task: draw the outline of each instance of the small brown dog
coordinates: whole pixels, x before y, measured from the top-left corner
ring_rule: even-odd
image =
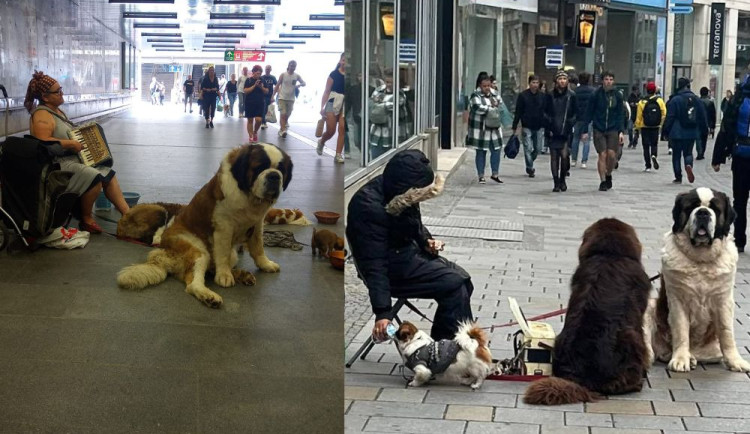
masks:
[[[311,242],[312,254],[316,255],[316,248],[324,257],[329,257],[329,252],[336,250],[344,250],[344,239],[340,237],[334,232],[325,229],[317,230],[313,228],[313,234]]]

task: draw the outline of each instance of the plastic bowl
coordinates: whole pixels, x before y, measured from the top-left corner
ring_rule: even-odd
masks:
[[[337,220],[342,216],[338,213],[327,211],[315,211],[314,214],[319,223],[324,224],[332,224],[330,225],[336,224]]]
[[[329,253],[329,258],[331,265],[335,268],[339,270],[344,270],[345,262],[345,251],[335,250]]]
[[[132,207],[136,205],[141,197],[139,193],[131,192],[123,192],[123,196],[129,207]]]

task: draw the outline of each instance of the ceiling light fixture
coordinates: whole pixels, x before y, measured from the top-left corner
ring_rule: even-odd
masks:
[[[180,44],[152,44],[152,48],[182,48],[184,47],[182,43],[178,43]]]
[[[245,5],[280,5],[282,0],[213,0],[214,5],[228,4]]]
[[[206,39],[205,38],[204,43],[215,43],[234,44],[239,44],[241,40],[242,39]]]
[[[306,44],[306,41],[288,40],[269,40],[268,43],[271,44]]]
[[[122,18],[147,18],[170,19],[177,19],[177,12],[123,12]]]
[[[265,20],[265,13],[213,13],[214,12],[210,13],[210,19],[242,20]]]
[[[341,26],[323,26],[301,25],[293,25],[292,30],[315,31],[339,31]]]
[[[180,28],[180,24],[163,24],[143,23],[135,23],[133,24],[134,28],[157,28],[172,29],[176,29]]]
[[[265,53],[284,53],[285,51],[286,50],[282,50],[268,49],[270,50],[265,50]]]
[[[322,34],[318,33],[280,33],[279,36],[281,38],[320,38]]]
[[[229,38],[235,37],[244,38],[246,37],[246,33],[208,33],[204,35],[206,38],[223,37],[231,37]]]
[[[292,49],[295,47],[292,45],[261,45],[260,49]]]
[[[143,3],[167,4],[174,4],[174,0],[109,0],[109,3],[132,3],[136,4]]]
[[[176,39],[156,38],[151,38],[147,39],[148,44],[149,43],[158,43],[162,42],[173,43],[182,43],[183,39],[182,38]]]
[[[255,26],[252,24],[208,24],[208,30],[216,29],[237,30],[253,30]]]
[[[182,49],[175,49],[159,48],[161,49],[156,49],[154,50],[158,52],[161,51],[166,51],[179,52],[183,52],[186,50]]]
[[[311,14],[308,18],[312,21],[342,21],[346,18],[344,14]]]
[[[149,37],[151,36],[164,37],[181,37],[181,33],[163,33],[149,32],[145,32],[140,34],[143,36]]]

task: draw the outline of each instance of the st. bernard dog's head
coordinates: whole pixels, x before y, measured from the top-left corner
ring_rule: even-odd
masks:
[[[672,230],[673,234],[685,233],[693,246],[710,246],[715,239],[722,239],[728,235],[736,215],[726,194],[705,187],[701,187],[688,192],[679,194],[676,198],[673,213],[674,224]]]
[[[231,172],[241,191],[246,194],[251,194],[257,198],[274,202],[278,199],[282,190],[286,190],[292,178],[293,165],[289,156],[282,149],[270,144],[260,143],[256,144],[245,145],[238,149],[236,154],[231,162]]]

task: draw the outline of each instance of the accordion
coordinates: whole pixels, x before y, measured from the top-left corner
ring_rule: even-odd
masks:
[[[68,131],[69,138],[77,141],[82,144],[82,149],[78,155],[82,163],[87,166],[112,166],[113,159],[102,128],[96,123],[89,123],[75,129]]]

